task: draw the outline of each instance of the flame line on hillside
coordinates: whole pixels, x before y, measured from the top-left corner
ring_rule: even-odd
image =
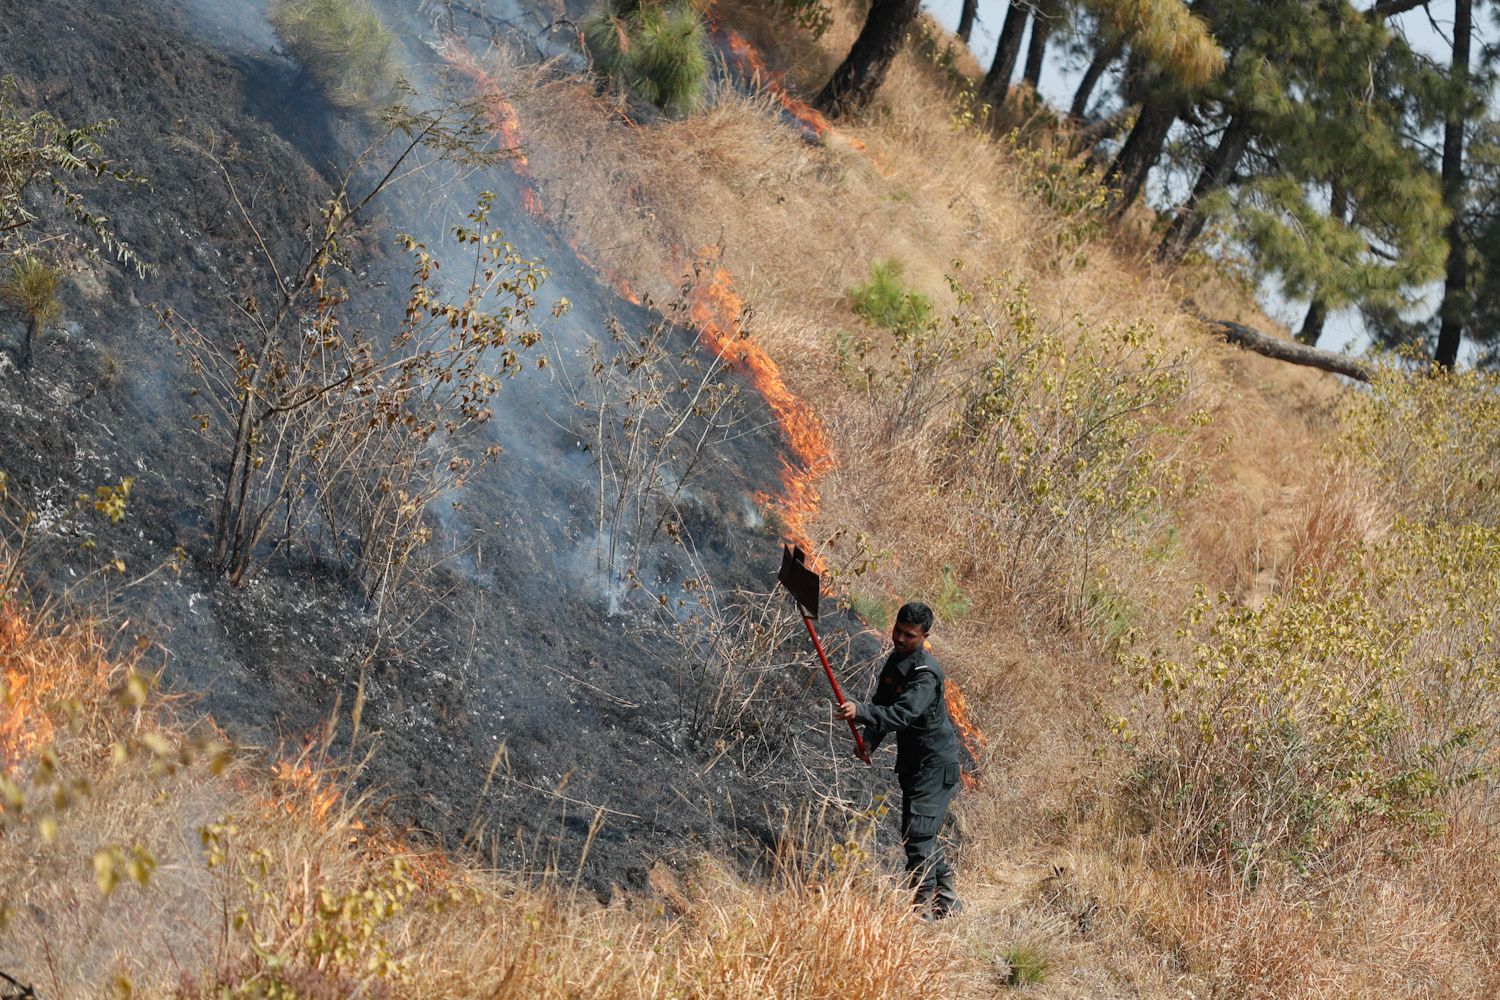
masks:
[[[789,390],[776,361],[744,330],[745,305],[735,289],[733,274],[717,264],[723,255],[721,245],[701,248],[698,280],[689,291],[688,313],[703,347],[745,377],[767,403],[792,456],[781,456],[779,497],[760,491],[753,496],[756,503],[775,509],[782,519],[783,535],[811,552],[812,567],[821,573],[826,561],[811,545],[808,528],[822,501],[815,482],[834,468],[835,462],[825,429],[810,405]],[[521,128],[514,107],[499,94],[498,81],[481,67],[466,42],[449,37],[443,56],[470,77],[491,107],[491,122],[515,155],[510,163],[521,181],[523,204],[534,217],[546,221],[545,211],[531,179],[530,168],[521,148]],[[747,39],[734,30],[711,21],[711,30],[722,36],[741,73],[764,85],[785,111],[821,139],[836,131],[822,114],[788,94],[779,74],[770,71]],[[959,684],[949,681],[944,698],[963,745],[977,762],[981,760],[988,741],[973,719]],[[633,304],[641,304],[626,280],[595,265],[571,238],[567,239],[577,258]],[[858,139],[841,136],[852,148],[866,155],[879,170],[879,164]],[[674,264],[679,272],[685,271],[680,248],[674,248]],[[965,787],[978,787],[975,775],[962,773]]]
[[[892,176],[861,141],[839,130],[820,112],[805,102],[791,95],[785,83],[784,75],[768,67],[763,57],[741,33],[711,18],[708,22],[710,34],[727,54],[734,68],[748,86],[765,90],[788,115],[821,142],[835,137],[855,151],[865,156],[882,176]]]
[[[782,518],[788,539],[813,549],[806,529],[821,500],[814,482],[833,467],[834,461],[827,435],[812,408],[788,389],[778,364],[743,329],[744,305],[736,290],[733,275],[717,265],[723,248],[711,245],[700,252],[708,280],[695,283],[689,293],[688,314],[703,346],[746,378],[767,403],[792,454],[792,461],[783,456],[780,474],[781,496],[757,493],[756,502],[773,506]],[[514,154],[510,162],[521,183],[523,204],[535,218],[547,219],[521,146],[521,128],[513,106],[500,95],[497,79],[485,69],[463,39],[447,35],[442,56],[471,79],[487,103],[492,127]],[[577,257],[630,303],[641,304],[627,281],[594,265],[572,239],[568,239]],[[679,253],[674,262],[678,271],[685,270]],[[679,275],[667,274],[668,280],[679,281]]]

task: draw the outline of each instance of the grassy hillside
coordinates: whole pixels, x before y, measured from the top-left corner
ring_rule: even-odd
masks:
[[[1494,847],[1486,815],[1493,652],[1485,627],[1458,624],[1491,619],[1488,515],[1460,514],[1439,495],[1489,492],[1489,449],[1477,425],[1457,426],[1451,414],[1488,412],[1489,381],[1389,377],[1370,393],[1229,348],[1205,335],[1194,312],[1266,321],[1228,271],[1155,269],[1128,230],[1106,235],[1095,220],[1098,192],[1074,165],[971,116],[951,77],[912,47],[898,59],[873,115],[808,142],[794,94],[813,92],[851,41],[858,21],[846,15],[819,45],[768,24],[755,7],[716,8],[767,60],[759,96],[727,96],[685,121],[636,128],[577,82],[518,65],[494,70],[514,104],[543,206],[620,286],[664,301],[691,259],[705,260],[717,288],[753,310],[746,326],[820,418],[831,457],[805,465],[819,502],[797,480],[782,499],[788,519],[821,546],[847,597],[873,621],[915,595],[944,611],[933,645],[963,687],[989,740],[983,787],[962,800],[963,868],[975,911],[956,927],[976,991],[993,987],[996,969],[1035,967],[1047,995],[1385,996],[1482,995],[1493,988],[1495,914],[1487,891],[1457,888],[1487,869]],[[867,305],[872,285],[890,284],[893,260],[907,289],[931,304],[930,322],[876,324]],[[1421,551],[1464,565],[1473,576],[1430,576]],[[1451,621],[1423,617],[1434,608],[1460,608]]]
[[[721,92],[693,116],[647,126],[585,81],[491,53],[481,68],[506,98],[541,212],[625,294],[666,303],[695,269],[688,310],[711,345],[740,344],[754,376],[802,401],[775,412],[800,424],[782,492],[763,501],[765,516],[816,544],[840,593],[872,622],[914,596],[939,609],[933,643],[986,736],[979,785],[960,798],[955,832],[965,915],[932,929],[915,923],[864,836],[879,815],[853,817],[848,840],[829,844],[815,824],[760,883],[705,855],[652,870],[653,893],[597,904],[566,870],[523,878],[420,852],[381,830],[317,746],[273,768],[223,749],[211,726],[151,690],[149,654],[93,622],[42,617],[10,594],[0,618],[0,754],[6,776],[0,886],[8,967],[38,970],[39,996],[988,997],[1016,985],[1037,996],[1282,997],[1494,996],[1500,907],[1489,809],[1499,677],[1494,385],[1478,375],[1414,378],[1394,368],[1366,392],[1210,340],[1191,310],[1232,317],[1254,313],[1227,273],[1155,271],[1130,238],[1097,226],[1097,189],[1071,166],[968,117],[948,75],[916,50],[901,55],[870,119],[810,135],[792,116],[854,37],[847,14],[819,44],[770,26],[753,5],[722,4],[714,13],[766,60],[760,93]]]

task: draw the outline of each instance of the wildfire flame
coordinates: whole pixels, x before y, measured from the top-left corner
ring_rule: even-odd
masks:
[[[869,158],[882,173],[886,172],[861,141],[838,131],[823,114],[790,94],[786,88],[783,75],[769,68],[760,54],[743,35],[733,29],[711,21],[710,29],[738,73],[749,85],[761,87],[774,98],[787,114],[799,123],[811,135],[821,140],[836,136],[851,148]]]
[[[39,745],[49,742],[55,734],[55,722],[44,706],[45,699],[56,683],[46,672],[35,669],[39,666],[34,657],[23,655],[22,648],[32,634],[29,622],[8,600],[0,610],[0,663],[5,664],[0,674],[0,765],[8,766],[28,754]]]
[[[699,251],[706,270],[689,292],[688,314],[705,349],[732,365],[766,401],[784,437],[789,454],[781,459],[780,496],[758,493],[755,502],[778,510],[787,538],[812,553],[812,568],[821,571],[823,561],[810,543],[808,528],[822,500],[815,484],[834,464],[831,446],[821,422],[809,406],[789,390],[778,365],[744,329],[745,307],[729,271],[717,265],[722,249],[713,245]],[[714,23],[711,27],[742,76],[765,87],[787,113],[821,140],[836,132],[820,112],[788,94],[780,75],[770,70],[758,52],[736,31]],[[508,149],[519,149],[522,131],[513,107],[498,96],[498,81],[485,71],[463,42],[450,37],[444,56],[470,77],[492,106],[491,122]],[[978,760],[987,745],[956,682],[948,682],[946,703],[965,748]],[[524,154],[510,161],[522,182],[523,202],[534,217],[544,217]],[[596,267],[575,244],[574,250],[581,262],[603,276],[628,302],[640,303],[627,282]],[[856,150],[870,156],[861,142],[845,136],[843,140]],[[971,774],[962,775],[967,787],[978,784]],[[684,269],[679,253],[674,261],[679,274]],[[675,283],[679,275],[668,273],[667,278]]]
[[[947,678],[945,682],[945,699],[948,712],[962,746],[976,762],[982,762],[987,745],[987,738],[975,722],[962,690],[956,681]],[[978,787],[979,781],[975,775],[965,771],[960,774],[965,787],[971,789]]]
[[[688,315],[698,330],[703,347],[732,365],[763,397],[776,420],[790,452],[791,460],[783,456],[780,477],[782,492],[778,498],[759,493],[756,501],[775,506],[782,516],[788,536],[811,551],[806,529],[809,521],[817,513],[820,497],[814,483],[834,465],[831,448],[822,424],[810,407],[787,388],[778,364],[743,329],[744,304],[734,289],[734,278],[723,268],[715,268],[690,293]],[[719,247],[706,247],[699,253],[703,260],[713,262],[719,255]]]
[[[833,131],[833,127],[824,115],[787,93],[781,74],[769,69],[764,60],[745,37],[733,29],[712,21],[711,32],[720,42],[734,67],[747,82],[763,86],[777,101],[787,113],[818,138],[823,138]]]
[[[308,751],[304,751],[296,760],[283,759],[276,761],[273,767],[273,774],[278,781],[285,783],[304,795],[289,795],[281,799],[281,807],[290,815],[296,815],[302,805],[311,813],[312,818],[321,823],[325,821],[339,801],[341,795],[324,776],[312,768]],[[362,825],[355,821],[355,826],[362,829]]]
[[[691,290],[688,313],[705,348],[732,365],[764,397],[789,446],[793,460],[783,459],[781,497],[757,496],[757,502],[775,506],[783,519],[789,539],[811,550],[806,528],[820,501],[814,482],[833,466],[832,453],[822,426],[809,406],[790,392],[775,361],[743,329],[744,304],[735,290],[733,276],[721,267],[715,267]],[[529,212],[540,219],[546,215],[530,178],[530,167],[521,149],[521,127],[513,106],[499,95],[498,80],[486,71],[462,39],[447,37],[443,57],[473,80],[480,93],[485,94],[492,128],[507,149],[518,151],[510,163],[522,182],[522,200]],[[636,305],[641,301],[624,278],[602,271],[575,244],[574,252],[582,262],[604,278],[619,295]],[[801,104],[807,122],[826,132],[829,124],[816,111]],[[743,38],[730,31],[732,45],[736,40],[743,58],[759,61],[759,57]],[[719,247],[707,247],[700,256],[711,264],[719,258]],[[680,275],[667,273],[666,278],[675,284]],[[680,259],[675,262],[679,273],[683,268]],[[787,96],[790,105],[801,105]]]

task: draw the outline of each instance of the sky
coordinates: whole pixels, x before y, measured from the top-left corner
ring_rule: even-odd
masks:
[[[1453,0],[1434,0],[1431,11],[1419,7],[1392,20],[1405,32],[1413,47],[1444,63],[1449,59]],[[1070,59],[1062,44],[1052,43],[1037,89],[1052,106],[1067,108],[1085,67],[1082,57]],[[1357,311],[1350,309],[1330,315],[1319,346],[1358,354],[1368,346],[1369,340]],[[969,47],[986,69],[993,56],[999,30],[1008,5],[1001,0],[980,0],[977,20]],[[1260,293],[1260,304],[1267,313],[1293,330],[1300,326],[1307,303],[1285,300],[1275,287],[1265,287]],[[924,0],[924,8],[950,30],[956,30],[963,0]],[[1483,6],[1475,4],[1475,55],[1481,41],[1495,41],[1499,35],[1495,9],[1486,15]],[[1416,313],[1431,314],[1441,297],[1441,283],[1426,291],[1430,304]],[[1110,85],[1107,77],[1095,91],[1096,98]]]

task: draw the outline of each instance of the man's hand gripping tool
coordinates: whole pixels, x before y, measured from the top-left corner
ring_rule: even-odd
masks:
[[[817,616],[820,591],[819,574],[806,566],[805,554],[800,547],[791,548],[784,545],[778,580],[796,600],[806,628],[811,638],[833,692],[837,704],[843,704],[845,699],[815,630],[814,622]],[[857,756],[868,763],[871,757],[852,718],[848,723],[856,744]]]

